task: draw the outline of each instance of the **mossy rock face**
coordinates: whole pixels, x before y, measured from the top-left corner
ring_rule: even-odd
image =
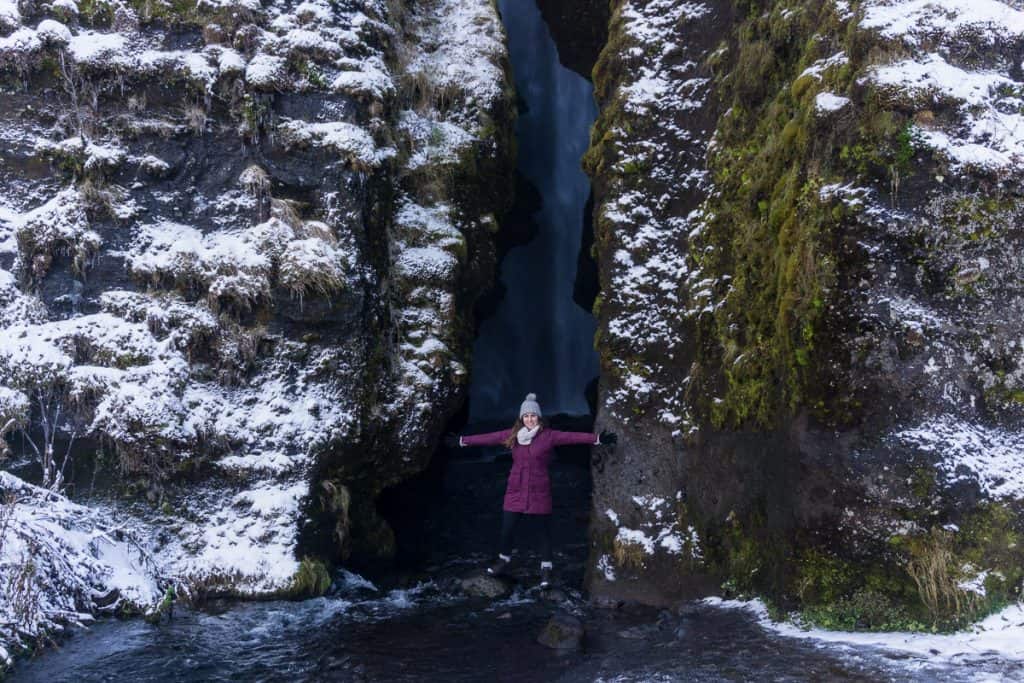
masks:
[[[696,406],[704,418],[720,429],[753,426],[769,429],[796,410],[807,406],[818,419],[841,426],[857,419],[860,401],[844,376],[845,352],[839,342],[851,307],[841,283],[856,276],[861,263],[846,252],[840,236],[849,224],[847,207],[822,189],[845,178],[842,160],[835,159],[835,150],[849,145],[872,149],[872,168],[907,163],[897,138],[903,129],[897,117],[870,134],[855,126],[842,126],[819,115],[815,96],[825,88],[822,76],[801,75],[817,61],[841,52],[847,22],[831,4],[769,4],[739,24],[725,64],[718,64],[718,94],[730,107],[720,119],[709,164],[716,190],[706,205],[709,219],[691,251],[703,275],[718,283],[714,316],[703,317],[698,332],[702,340],[698,363],[707,370],[702,390],[694,393]],[[824,71],[834,92],[845,93],[852,85],[852,69],[846,64],[842,75],[835,68]]]
[[[631,24],[639,16],[655,26],[647,3],[614,4],[608,42],[593,74],[601,109],[584,163],[595,182],[595,245],[603,281],[595,343],[602,360],[602,420],[621,433],[617,455],[595,466],[591,567],[587,578],[592,590],[614,597],[670,585],[678,596],[713,579],[727,594],[767,596],[779,613],[803,609],[804,619],[824,626],[873,630],[954,628],[998,608],[1019,594],[1018,560],[983,538],[997,538],[1014,548],[1024,494],[998,463],[1024,439],[1024,370],[1019,363],[1023,327],[1015,312],[1024,309],[1021,266],[1012,256],[1024,246],[1017,170],[964,166],[934,141],[954,132],[962,103],[938,106],[913,88],[880,82],[878,69],[903,59],[922,59],[912,40],[888,37],[831,3],[767,2],[707,3],[699,18],[667,19],[639,45]],[[664,40],[687,48],[707,86],[706,98],[694,102],[690,122],[674,116],[671,97],[651,106],[636,96],[636,73],[658,72],[685,52],[658,50]],[[685,522],[701,552],[666,569],[672,550],[655,546],[653,555],[638,552],[636,531],[671,528],[656,508],[635,500],[684,500]],[[972,36],[937,36],[956,69],[1007,69],[980,29]],[[675,281],[658,268],[666,261],[685,263],[685,277]],[[643,273],[645,280],[631,284],[626,273]]]
[[[311,558],[303,558],[290,586],[286,592],[289,597],[296,598],[318,597],[324,595],[330,587],[332,582],[331,576],[327,566],[323,561]]]

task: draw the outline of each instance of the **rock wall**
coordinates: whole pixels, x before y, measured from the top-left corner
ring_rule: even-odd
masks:
[[[40,476],[48,486],[86,496],[69,473],[90,468],[106,486],[109,514],[150,542],[154,577],[193,592],[255,595],[322,591],[323,560],[389,554],[389,534],[372,510],[379,489],[423,468],[441,428],[462,400],[475,297],[493,277],[493,234],[511,193],[514,110],[503,30],[493,5],[485,0],[398,2],[87,0],[3,0],[0,4],[0,188],[0,415],[6,468]],[[20,559],[3,554],[0,566],[10,570]],[[68,444],[75,468],[61,470]]]
[[[687,265],[690,235],[700,224],[700,208],[710,188],[704,160],[719,111],[713,92],[707,60],[731,26],[732,8],[726,3],[699,5],[662,1],[618,4],[613,12],[608,41],[594,69],[595,95],[601,107],[584,164],[594,181],[595,202],[594,235],[602,289],[593,309],[600,325],[595,342],[601,357],[600,423],[620,433],[619,446],[595,462],[589,588],[596,595],[659,604],[709,590],[709,580],[702,580],[704,547],[687,507],[686,443],[698,430],[687,401],[687,378],[694,361],[695,321],[682,314],[690,272]]]
[[[607,32],[610,11],[609,4],[600,0],[537,0],[537,4],[557,46],[560,64],[587,78],[591,78],[591,71],[603,47],[607,41]]]
[[[594,72],[602,109],[587,161],[597,189],[596,228],[603,292],[599,307],[604,423],[623,432],[623,445],[596,467],[590,587],[597,595],[660,602],[708,590],[762,595],[821,624],[851,628],[951,627],[1020,598],[1021,465],[1016,457],[1024,430],[1019,399],[1021,150],[1020,68],[1024,14],[1005,3],[689,3],[617,2],[606,47]]]

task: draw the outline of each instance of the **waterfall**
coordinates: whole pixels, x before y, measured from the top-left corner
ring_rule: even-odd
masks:
[[[585,210],[591,183],[579,164],[588,145],[590,127],[597,115],[590,82],[559,64],[556,46],[533,0],[500,0],[499,6],[507,31],[515,86],[525,106],[517,123],[518,169],[538,190],[544,205],[533,217],[539,227],[538,235],[527,245],[511,249],[501,264],[501,277],[506,293],[494,314],[482,323],[473,351],[472,381],[470,387],[470,421],[509,418],[528,391],[537,393],[545,414],[589,412],[583,389],[598,373],[598,361],[592,345],[596,324],[591,314],[577,306],[572,297]]]

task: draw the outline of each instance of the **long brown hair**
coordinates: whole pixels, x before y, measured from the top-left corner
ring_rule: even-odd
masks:
[[[512,449],[517,442],[517,434],[519,430],[525,426],[520,415],[516,420],[512,427],[512,431],[509,437],[505,441],[503,445],[508,449]],[[538,417],[538,426],[543,429],[544,426],[543,418]]]

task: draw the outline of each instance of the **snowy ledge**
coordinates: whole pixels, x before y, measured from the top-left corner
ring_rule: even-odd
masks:
[[[873,67],[863,82],[870,81],[907,105],[923,111],[937,106],[953,109],[956,120],[945,124],[915,125],[915,130],[926,144],[947,158],[954,169],[971,168],[1003,172],[1017,172],[1024,157],[1024,118],[1021,114],[1018,85],[1010,73],[1010,63],[990,64],[983,68],[961,63],[954,57],[963,43],[972,39],[992,48],[1001,42],[1018,40],[1024,32],[1024,12],[1012,7],[1013,3],[990,0],[973,0],[969,3],[952,0],[873,0],[865,4],[861,28],[878,33],[881,37],[898,43],[897,52],[910,50],[910,57]]]
[[[832,631],[815,628],[805,629],[791,623],[773,621],[769,616],[767,606],[761,600],[739,601],[712,597],[703,599],[703,604],[723,609],[742,609],[752,614],[761,627],[785,637],[813,640],[826,643],[843,643],[861,647],[871,647],[904,652],[938,663],[964,663],[984,657],[997,656],[1013,660],[1024,660],[1024,605],[1016,604],[988,617],[967,630],[951,634],[926,634],[902,632],[856,632]]]

